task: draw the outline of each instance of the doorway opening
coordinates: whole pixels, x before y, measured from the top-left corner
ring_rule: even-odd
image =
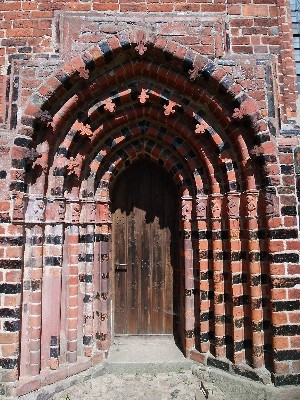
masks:
[[[170,176],[159,166],[147,160],[137,162],[129,167],[117,178],[112,191],[112,255],[114,275],[114,335],[174,335],[175,342],[179,343],[180,321],[180,303],[179,260],[179,239],[178,192]]]

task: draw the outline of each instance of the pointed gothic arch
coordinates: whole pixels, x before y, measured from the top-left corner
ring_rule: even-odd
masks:
[[[213,362],[225,359],[234,364],[247,363],[256,368],[266,367],[271,371],[273,359],[271,335],[267,327],[271,320],[267,282],[262,283],[261,276],[268,278],[269,260],[268,218],[279,212],[269,201],[274,199],[270,178],[278,169],[272,138],[255,102],[225,70],[208,59],[174,42],[159,38],[149,43],[143,55],[138,54],[135,41],[112,36],[64,66],[47,79],[28,103],[21,121],[20,133],[26,135],[28,148],[34,149],[30,171],[26,171],[24,182],[28,187],[27,193],[16,199],[14,218],[26,221],[24,267],[24,282],[33,280],[32,272],[39,268],[43,285],[36,297],[23,285],[23,302],[31,310],[38,295],[42,307],[40,332],[30,330],[30,314],[23,308],[20,377],[40,376],[42,380],[49,369],[64,370],[70,375],[101,361],[110,347],[110,243],[110,187],[116,176],[140,157],[147,157],[164,168],[172,177],[181,194],[180,227],[183,240],[183,290],[185,298],[185,316],[181,329],[186,355],[197,360],[207,357]],[[25,155],[28,149],[20,146],[19,151]],[[30,360],[32,353],[39,355]]]

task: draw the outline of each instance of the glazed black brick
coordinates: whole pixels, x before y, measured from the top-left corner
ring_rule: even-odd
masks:
[[[297,208],[294,206],[283,206],[281,209],[282,215],[292,216],[296,216],[297,214]]]
[[[278,254],[275,254],[271,255],[270,260],[271,258],[271,262],[278,263],[285,263],[283,262],[292,263],[298,263],[299,261],[299,254],[293,253],[287,253],[283,254],[282,253]]]
[[[95,242],[108,242],[109,240],[109,235],[101,234],[96,234],[95,237]]]
[[[88,283],[92,283],[93,279],[92,275],[82,274],[80,274],[79,277],[79,281],[82,282]]]
[[[281,311],[290,311],[299,310],[300,308],[300,300],[296,300],[292,301],[276,301],[272,303],[273,310],[278,312]]]
[[[1,309],[0,310],[0,318],[13,318],[17,319],[20,318],[20,308],[12,309],[14,308],[3,308]]]
[[[4,369],[13,369],[17,367],[18,363],[18,359],[4,358],[6,359],[2,358],[4,359],[0,359],[0,366]]]
[[[80,235],[79,238],[79,243],[93,243],[94,241],[94,235],[92,234],[88,234],[84,235]]]
[[[13,191],[26,192],[27,188],[27,184],[23,182],[12,182],[10,185],[10,190]]]
[[[300,351],[298,350],[282,350],[274,353],[274,358],[278,361],[298,360],[300,360]]]
[[[45,243],[50,244],[52,244],[57,245],[62,244],[63,240],[62,236],[51,236],[49,235],[45,237]],[[36,238],[39,240],[42,238],[38,237]],[[35,243],[38,244],[39,244],[39,242]]]
[[[298,231],[295,229],[273,229],[275,230],[270,230],[268,233],[269,238],[274,239],[293,239],[298,238]]]
[[[247,295],[243,295],[238,297],[233,298],[233,305],[236,306],[245,305],[249,304],[250,300],[250,297]]]
[[[266,320],[262,321],[258,322],[260,323],[252,323],[252,328],[254,332],[257,332],[269,329],[271,326],[271,322]]]
[[[20,321],[18,320],[16,321],[5,321],[3,325],[5,331],[12,332],[14,332],[19,331],[20,325]]]
[[[187,338],[191,338],[195,337],[195,331],[193,330],[185,330],[185,337]]]
[[[83,301],[85,303],[87,303],[91,301],[92,300],[91,296],[86,294],[85,296],[84,294]]]
[[[25,281],[23,287],[24,290],[28,290],[35,291],[39,290],[41,287],[41,280],[33,280],[31,281]]]
[[[59,349],[57,348],[51,348],[50,346],[50,358],[58,358],[59,356]]]
[[[289,374],[285,375],[273,376],[273,381],[276,386],[280,386],[291,385],[299,386],[300,384],[300,374]]]
[[[210,312],[202,313],[200,315],[200,321],[205,322],[203,321],[207,321],[214,318],[214,312],[212,311],[208,311]]]
[[[12,167],[18,169],[24,169],[27,163],[26,159],[13,159],[12,162]]]
[[[60,266],[61,262],[61,258],[59,257],[45,257],[45,265],[48,266]]]
[[[232,279],[232,283],[234,284],[238,284],[245,283],[248,281],[248,275],[245,273],[241,273],[243,274],[234,275]]]
[[[200,291],[200,296],[201,300],[212,300],[214,296],[214,292],[212,291]]]
[[[18,146],[26,148],[29,148],[31,143],[31,139],[26,138],[22,138],[18,137],[20,138],[16,138],[14,142],[15,145]]]
[[[265,285],[270,283],[270,277],[268,275],[264,274],[260,275],[259,275],[251,277],[251,285],[255,286],[259,286],[260,284]]]
[[[293,287],[298,284],[300,284],[300,277],[284,278],[286,277],[282,278],[273,277],[272,280],[272,287],[283,288],[288,288]]]
[[[234,323],[235,327],[240,328],[242,328],[246,323],[245,317],[237,319],[235,319]]]
[[[0,268],[3,269],[21,269],[22,265],[22,261],[20,260],[0,260]]]
[[[92,338],[93,337],[84,335],[83,338],[83,344],[88,346],[92,344]]]
[[[282,165],[280,166],[281,170],[281,173],[284,174],[289,175],[294,173],[294,166],[292,165]]]
[[[243,340],[239,342],[235,342],[234,347],[236,352],[242,351],[244,349],[251,349],[252,345],[252,341],[249,339],[245,340]]]
[[[13,284],[4,283],[0,284],[0,293],[11,294],[16,294],[21,292],[21,284]]]
[[[0,243],[1,245],[18,246],[23,245],[24,241],[24,238],[22,237],[6,237],[2,236],[1,238],[0,236]]]
[[[300,326],[298,325],[284,325],[277,327],[273,327],[273,331],[275,335],[282,336],[291,336],[300,335]]]
[[[50,341],[50,346],[57,346],[58,344],[58,337],[56,336],[51,336]]]
[[[78,257],[78,261],[81,262],[93,262],[94,258],[94,255],[92,254],[88,254],[82,255],[84,254],[79,254]]]

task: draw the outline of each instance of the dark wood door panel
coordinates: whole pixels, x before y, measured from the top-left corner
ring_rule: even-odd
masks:
[[[112,199],[113,223],[113,236],[115,275],[115,334],[164,334],[173,332],[173,270],[176,257],[172,257],[174,250],[174,239],[177,225],[176,220],[176,192],[170,179],[159,167],[147,162],[140,162],[133,166],[122,175],[115,184]]]

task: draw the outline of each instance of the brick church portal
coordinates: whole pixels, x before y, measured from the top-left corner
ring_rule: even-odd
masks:
[[[23,6],[40,7],[35,16],[41,27],[51,25],[49,38],[36,39],[30,56],[20,57],[27,41],[16,52],[17,57],[7,57],[9,75],[5,76],[6,96],[1,133],[1,155],[0,231],[1,357],[2,391],[7,396],[19,396],[74,375],[101,363],[107,356],[115,334],[173,334],[187,357],[200,363],[276,386],[299,383],[299,232],[298,228],[299,148],[299,129],[292,123],[295,116],[295,87],[293,55],[288,38],[282,46],[279,37],[289,37],[285,30],[290,22],[285,6],[264,0],[257,3],[228,4],[197,2],[198,12],[131,13],[113,12],[52,12],[41,0]],[[26,32],[19,28],[8,32],[12,36]],[[71,2],[85,9],[91,2]]]

